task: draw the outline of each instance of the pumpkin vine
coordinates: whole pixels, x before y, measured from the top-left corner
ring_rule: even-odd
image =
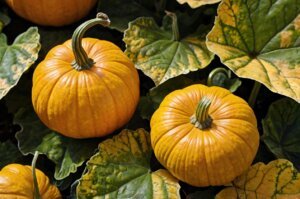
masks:
[[[226,78],[229,79],[231,78],[231,71],[221,67],[218,67],[211,71],[207,79],[207,84],[208,86],[212,86],[214,85],[213,81],[214,83],[214,78],[218,77],[216,76],[221,76]]]

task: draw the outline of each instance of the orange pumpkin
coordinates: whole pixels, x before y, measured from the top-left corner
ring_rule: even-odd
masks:
[[[174,176],[183,181],[194,186],[223,185],[230,182],[245,171],[249,167],[253,160],[257,151],[259,143],[259,134],[257,128],[256,118],[253,111],[244,100],[232,94],[228,90],[218,87],[209,87],[202,85],[193,85],[183,89],[175,91],[167,95],[154,114],[151,119],[151,141],[154,152],[160,163],[171,172]]]
[[[9,164],[3,168],[0,172],[0,199],[34,199],[34,182],[32,172],[32,166],[26,166],[18,164]],[[62,199],[61,195],[57,187],[49,183],[49,179],[41,170],[35,169],[36,176],[38,184],[39,190],[40,195],[42,199]]]
[[[70,24],[79,20],[88,14],[89,11],[93,8],[97,1],[98,0],[83,0],[85,1],[79,0],[6,0],[6,2],[9,6],[15,12],[20,16],[32,22],[40,25],[51,26],[61,26]]]
[[[88,21],[77,28],[73,35],[72,41],[68,40],[64,44],[57,46],[50,50],[45,59],[36,68],[33,76],[32,99],[34,109],[41,120],[50,128],[68,137],[79,138],[99,137],[107,135],[127,123],[133,115],[139,99],[139,77],[134,65],[124,53],[117,46],[110,42],[91,38],[83,38],[81,44],[81,38],[86,30],[96,24],[108,25],[109,23],[107,16],[103,14],[98,18]]]

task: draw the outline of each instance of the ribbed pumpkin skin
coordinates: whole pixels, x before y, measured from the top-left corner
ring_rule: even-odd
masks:
[[[166,96],[162,103],[151,118],[151,141],[154,152],[160,163],[171,172],[174,176],[183,181],[194,186],[223,185],[230,182],[236,177],[249,167],[253,160],[257,151],[259,143],[259,134],[256,125],[256,119],[252,110],[244,100],[232,94],[225,89],[218,87],[207,87],[203,85],[193,85],[183,89],[175,91]],[[198,129],[190,122],[190,118],[195,112],[197,105],[202,97],[206,96],[211,100],[211,104],[208,110],[209,115],[212,119],[212,123],[211,127],[203,130]]]
[[[40,25],[51,26],[61,26],[70,24],[79,20],[88,14],[88,13],[98,1],[94,0],[35,0],[6,0],[6,1],[10,8],[20,16],[32,22]]]
[[[26,166],[18,164],[11,164],[4,167],[0,172],[0,199],[33,199],[34,189],[32,171],[32,166]],[[41,171],[35,168],[40,194],[42,199],[62,199],[61,195],[57,187],[49,183],[49,178]]]
[[[66,41],[64,44],[57,46],[50,50],[45,59],[36,67],[33,77],[32,100],[34,109],[41,120],[50,128],[66,136],[76,138],[102,137],[121,127],[130,120],[136,108],[139,98],[139,77],[134,65],[124,53],[117,46],[110,42],[91,38],[83,38],[82,45],[89,58],[93,59],[95,63],[90,69],[78,71],[72,68],[71,64],[74,58],[71,46],[71,40]]]

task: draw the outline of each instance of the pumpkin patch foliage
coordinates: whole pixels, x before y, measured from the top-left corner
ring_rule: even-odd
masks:
[[[41,47],[39,41],[40,37],[38,33],[38,29],[35,27],[31,27],[25,32],[19,35],[15,40],[12,45],[7,45],[7,37],[4,33],[0,33],[0,93],[0,100],[11,90],[11,88],[15,86],[23,73],[30,68],[31,65],[35,62],[38,57],[38,53]]]
[[[247,198],[251,199],[278,198],[299,198],[300,194],[300,175],[297,171],[293,166],[291,162],[283,159],[279,159],[273,161],[266,165],[262,163],[255,164],[248,169],[245,173],[234,180],[232,187],[226,188],[217,194],[216,198],[219,199],[232,198],[230,199]]]
[[[154,81],[155,85],[159,85],[171,78],[197,70],[205,67],[209,64],[213,57],[212,53],[208,51],[205,42],[205,37],[201,34],[189,36],[181,40],[179,37],[179,31],[177,25],[177,18],[175,14],[168,13],[164,18],[163,27],[158,27],[153,18],[139,18],[134,21],[129,23],[129,28],[125,30],[123,39],[126,44],[126,53],[130,59],[134,62],[136,67],[141,70]]]
[[[299,171],[300,161],[300,0],[110,0],[1,0],[0,6],[0,199],[93,199],[199,199],[286,198],[295,199],[300,197]]]
[[[143,198],[148,199],[157,198],[174,199],[179,198],[179,187],[178,180],[169,174],[169,172],[165,170],[159,170],[151,173],[150,166],[150,160],[152,151],[149,133],[143,129],[139,129],[135,131],[125,130],[124,130],[118,135],[99,144],[99,152],[92,157],[87,163],[87,172],[82,177],[77,188],[78,198],[91,198],[95,197],[100,198]]]
[[[300,44],[299,40],[300,34],[300,0],[280,1],[265,1],[261,3],[258,0],[249,2],[240,0],[233,1],[229,0],[224,0],[220,5],[218,9],[218,17],[216,18],[214,27],[207,37],[207,44],[209,49],[220,57],[221,61],[240,77],[249,78],[257,81],[263,84],[272,91],[292,98],[300,103],[300,55],[299,57]]]

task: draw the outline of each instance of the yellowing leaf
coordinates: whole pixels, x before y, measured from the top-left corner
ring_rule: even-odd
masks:
[[[178,180],[170,174],[167,170],[161,169],[156,171],[151,174],[152,180],[153,194],[152,198],[155,199],[164,199],[162,198],[171,199],[178,199],[180,198],[179,193],[180,185],[179,187]]]
[[[8,92],[11,88],[15,86],[19,80],[21,76],[35,61],[38,57],[38,53],[40,48],[38,29],[34,27],[28,29],[25,33],[23,33],[16,38],[12,45],[7,45],[7,40],[6,36],[2,33],[0,35],[0,99],[4,97]]]
[[[210,63],[213,58],[213,54],[207,49],[205,42],[205,34],[199,34],[187,37],[181,40],[177,38],[176,29],[174,26],[177,22],[172,21],[169,17],[165,17],[163,23],[163,27],[159,27],[156,23],[153,18],[141,17],[129,23],[129,28],[125,31],[123,40],[126,44],[126,53],[135,64],[136,68],[140,69],[153,80],[156,86],[161,84],[167,80],[174,77],[204,68]],[[173,25],[173,30],[169,29]]]
[[[181,4],[188,3],[188,5],[192,8],[197,8],[201,6],[209,4],[213,4],[222,1],[220,0],[177,0],[177,2]]]
[[[220,57],[222,62],[239,76],[255,80],[263,84],[272,91],[292,98],[300,103],[300,5],[300,0],[268,1],[254,0],[250,1],[238,0],[225,0],[219,5],[218,12],[218,17],[216,18],[214,27],[207,37],[207,45],[209,49]]]
[[[266,165],[262,163],[258,163],[250,167],[250,169],[242,175],[237,178],[233,181],[233,187],[226,188],[216,195],[216,199],[300,199],[300,175],[289,161],[284,159],[279,159],[274,161],[273,161]]]
[[[77,189],[77,198],[82,199],[94,198],[101,199],[107,199],[111,198],[116,199],[135,198],[140,199],[150,199],[154,198],[161,199],[180,199],[179,191],[180,187],[177,180],[166,170],[161,170],[151,173],[150,166],[150,159],[152,152],[149,133],[142,129],[135,130],[137,131],[124,130],[118,135],[99,144],[99,152],[88,161],[86,169],[87,171],[80,180]]]

